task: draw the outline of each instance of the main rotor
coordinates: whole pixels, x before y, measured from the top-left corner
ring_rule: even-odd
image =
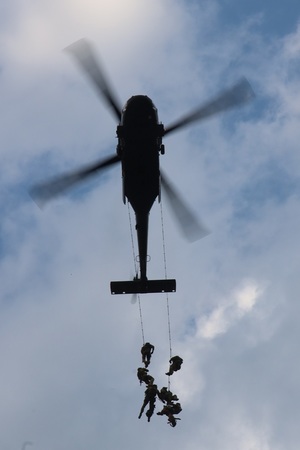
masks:
[[[162,143],[162,138],[193,123],[198,122],[248,102],[254,98],[254,93],[248,81],[244,77],[231,87],[187,114],[165,127],[158,122],[157,110],[150,98],[144,95],[136,95],[131,97],[122,108],[103,68],[95,54],[93,47],[86,39],[81,39],[65,49],[73,58],[91,82],[100,98],[105,102],[118,122],[117,133],[120,141],[123,127],[128,124],[127,131],[130,127],[130,121],[138,123],[139,108],[144,111],[146,107],[149,112],[149,121],[156,127],[155,132],[159,141],[160,154],[164,154],[164,147]],[[64,174],[51,180],[35,185],[31,190],[31,194],[35,201],[41,206],[53,198],[62,194],[79,183],[122,161],[122,153],[118,145],[117,155],[113,155],[70,173]],[[184,233],[190,241],[206,236],[207,231],[185,203],[174,186],[160,168],[161,180],[161,185],[165,192],[177,219]]]

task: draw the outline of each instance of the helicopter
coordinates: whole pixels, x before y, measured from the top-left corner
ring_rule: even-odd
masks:
[[[65,174],[51,180],[36,185],[31,189],[30,193],[34,200],[40,205],[68,190],[78,183],[105,170],[109,167],[121,163],[123,187],[123,202],[128,201],[135,213],[138,249],[139,273],[130,281],[112,281],[110,285],[112,294],[133,294],[163,292],[176,292],[176,279],[148,280],[147,273],[147,261],[149,214],[155,200],[161,198],[161,187],[165,192],[167,197],[185,234],[192,240],[203,237],[209,233],[187,206],[167,177],[162,171],[159,164],[160,156],[165,154],[165,148],[162,141],[165,136],[193,122],[202,120],[221,112],[246,103],[254,97],[254,93],[248,81],[244,78],[211,100],[192,111],[166,127],[159,122],[157,109],[151,99],[146,95],[135,95],[128,99],[124,107],[121,107],[90,42],[85,39],[80,39],[65,49],[74,59],[93,84],[100,96],[111,110],[118,122],[116,133],[118,139],[116,154],[74,172]]]

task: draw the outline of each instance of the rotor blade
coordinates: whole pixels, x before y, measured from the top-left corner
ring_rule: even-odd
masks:
[[[78,171],[74,171],[73,173],[63,175],[55,178],[47,182],[35,185],[30,191],[30,194],[34,201],[41,207],[48,201],[57,196],[62,194],[75,185],[100,171],[120,161],[120,157],[116,155],[108,158],[102,161],[86,167]]]
[[[244,78],[243,78],[231,88],[221,93],[214,99],[170,125],[165,130],[165,135],[193,122],[205,119],[211,116],[247,102],[254,98],[255,95],[248,81]]]
[[[109,106],[113,111],[119,122],[120,122],[121,118],[121,109],[117,101],[112,89],[109,84],[107,77],[106,77],[103,69],[98,62],[91,45],[86,39],[80,39],[66,48],[65,50],[71,54],[96,87],[99,94],[105,99]]]
[[[165,174],[161,174],[161,184],[167,196],[169,203],[178,222],[186,238],[191,242],[195,241],[202,238],[206,236],[211,233],[207,229],[196,217],[175,189],[173,185],[167,179]]]

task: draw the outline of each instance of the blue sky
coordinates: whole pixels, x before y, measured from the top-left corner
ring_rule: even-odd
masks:
[[[297,2],[185,1],[95,0],[24,1],[3,1],[1,5],[0,40],[1,141],[0,328],[0,372],[1,424],[0,449],[7,450],[21,449],[24,442],[31,442],[25,448],[49,450],[118,449],[164,449],[175,446],[191,450],[299,450],[299,388],[300,366],[297,358],[299,337],[299,257],[300,87],[299,72],[300,42],[300,6]],[[177,293],[170,296],[173,353],[184,357],[183,369],[171,378],[171,387],[182,403],[181,422],[172,430],[164,418],[154,415],[152,422],[137,418],[144,396],[136,376],[142,342],[138,305],[131,304],[129,296],[110,296],[109,281],[129,278],[134,272],[127,207],[122,204],[120,168],[115,167],[102,176],[40,210],[26,193],[33,183],[114,153],[116,123],[84,76],[63,49],[83,36],[92,41],[123,104],[131,95],[143,93],[151,97],[165,126],[246,75],[257,95],[252,104],[188,128],[165,139],[166,154],[160,158],[162,167],[212,234],[193,245],[184,241],[165,202],[162,198],[168,275],[177,279]],[[165,385],[169,353],[166,300],[162,294],[142,297],[145,338],[156,346],[150,369],[159,386]],[[149,253],[149,278],[164,277],[160,207],[155,203],[150,220]]]
[[[285,3],[273,2],[270,0],[266,0],[263,2],[252,2],[246,1],[238,2],[234,0],[225,0],[221,6],[221,14],[226,21],[226,25],[231,23],[235,24],[240,21],[244,21],[249,16],[258,14],[263,16],[264,28],[263,33],[270,38],[271,36],[276,37],[281,37],[288,33],[290,33],[291,29],[296,28],[298,21],[299,5],[296,0],[290,0]]]

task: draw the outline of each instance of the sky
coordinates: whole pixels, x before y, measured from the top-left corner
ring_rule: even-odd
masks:
[[[300,436],[299,298],[300,245],[299,232],[300,210],[300,5],[298,1],[198,0],[122,0],[51,0],[2,0],[0,8],[1,173],[0,208],[0,361],[0,450],[69,450],[183,448],[187,450],[299,450]],[[165,277],[161,217],[162,210],[167,274],[177,280],[177,292],[169,295],[172,353],[183,357],[182,369],[171,377],[171,389],[179,398],[183,409],[176,429],[168,426],[166,418],[154,415],[150,423],[137,417],[145,394],[136,377],[136,370],[141,364],[142,331],[138,303],[132,305],[130,296],[111,296],[109,281],[130,279],[134,272],[128,207],[123,205],[120,167],[116,166],[40,210],[27,193],[31,185],[116,152],[116,121],[64,48],[84,36],[91,41],[123,105],[130,96],[144,93],[152,99],[165,126],[245,76],[257,95],[251,104],[187,128],[164,139],[166,150],[160,164],[192,209],[211,231],[209,236],[192,244],[183,239],[164,198],[152,208],[150,220],[148,276],[152,279]],[[167,301],[163,293],[140,296],[144,337],[156,347],[149,368],[159,387],[166,386],[169,355]],[[157,401],[155,413],[163,406]]]

